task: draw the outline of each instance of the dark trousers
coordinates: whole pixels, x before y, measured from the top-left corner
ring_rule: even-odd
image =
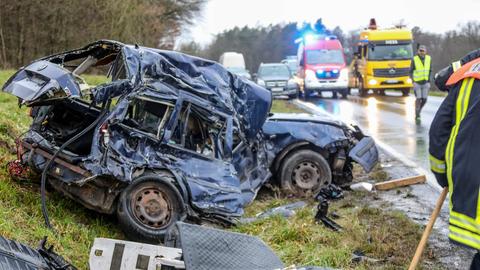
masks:
[[[480,270],[480,254],[478,252],[474,255],[470,268],[470,270]]]

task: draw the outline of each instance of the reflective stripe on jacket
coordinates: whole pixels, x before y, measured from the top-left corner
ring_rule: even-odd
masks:
[[[429,55],[425,55],[425,58],[423,63],[418,55],[416,55],[413,60],[414,62],[414,66],[415,68],[413,72],[413,81],[417,82],[422,81],[429,81],[431,62],[431,58]]]
[[[450,196],[449,206],[450,210],[449,229],[450,229],[449,238],[455,242],[475,249],[480,250],[480,191],[480,142],[478,138],[480,134],[480,81],[477,76],[470,75],[477,72],[478,66],[474,63],[469,63],[455,72],[451,77],[461,78],[453,86],[437,112],[430,128],[430,148],[429,146],[431,168],[437,179],[447,178]],[[480,58],[473,61],[480,63]]]

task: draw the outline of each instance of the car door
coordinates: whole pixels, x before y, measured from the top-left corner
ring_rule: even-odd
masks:
[[[162,143],[163,151],[172,157],[172,162],[168,166],[180,174],[190,193],[192,206],[208,213],[239,216],[243,213],[244,202],[237,173],[231,161],[232,149],[232,120],[231,116],[212,110],[205,109],[212,107],[197,98],[184,93],[178,100],[169,123],[166,128]]]

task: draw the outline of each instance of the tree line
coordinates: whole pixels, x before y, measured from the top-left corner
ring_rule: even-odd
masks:
[[[99,39],[113,39],[128,43],[136,43],[152,47],[172,49],[175,41],[185,26],[191,24],[202,9],[206,0],[100,0],[65,1],[61,0],[0,0],[0,68],[12,68],[21,66],[39,57],[72,48],[76,48]]]
[[[228,51],[236,51],[244,54],[247,67],[252,73],[256,72],[261,62],[279,62],[288,55],[296,55],[297,49],[297,45],[293,41],[299,37],[299,32],[297,29],[297,23],[287,23],[258,27],[236,27],[218,34],[210,44],[203,47],[193,42],[181,46],[181,50],[187,53],[196,55],[217,61],[222,53]],[[432,70],[435,72],[455,61],[459,59],[467,53],[475,49],[480,48],[480,21],[470,21],[444,33],[432,33],[424,30],[416,26],[412,28],[414,40],[414,52],[419,44],[427,46],[428,52],[432,57]],[[347,61],[350,63],[357,43],[360,30],[349,31],[345,32],[338,26],[329,30],[332,34],[336,35],[343,45],[346,50]]]

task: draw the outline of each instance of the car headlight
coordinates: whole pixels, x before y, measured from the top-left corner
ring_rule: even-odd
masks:
[[[260,79],[258,79],[257,82],[258,85],[265,87],[266,85],[264,80]]]
[[[288,84],[287,83],[288,88],[296,88],[298,85],[296,81],[292,79],[289,79]]]
[[[412,82],[412,80],[413,79],[409,78],[406,80],[407,84],[411,84]]]
[[[339,78],[342,80],[347,81],[348,79],[348,74],[349,72],[347,68],[345,68],[341,70],[340,73]]]
[[[371,79],[368,81],[369,85],[376,85],[377,83],[378,82],[374,79]]]
[[[311,80],[316,79],[316,76],[314,71],[312,70],[307,69],[305,72],[305,77],[307,80]]]

